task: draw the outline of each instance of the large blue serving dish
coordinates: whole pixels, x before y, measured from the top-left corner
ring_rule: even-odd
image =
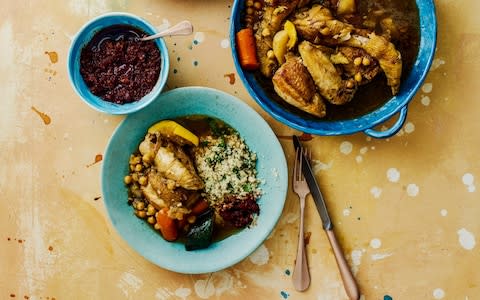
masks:
[[[252,72],[243,70],[240,66],[238,54],[236,48],[235,34],[240,30],[242,25],[241,20],[246,0],[235,0],[233,4],[230,27],[230,40],[233,58],[238,74],[249,93],[262,108],[277,120],[291,127],[306,133],[321,135],[346,135],[361,132],[376,138],[384,138],[392,136],[401,129],[406,119],[409,103],[413,98],[423,82],[430,68],[434,55],[436,45],[437,25],[435,7],[433,0],[416,0],[420,22],[420,42],[419,51],[413,66],[408,76],[401,84],[399,93],[387,101],[384,105],[369,113],[353,119],[333,121],[329,121],[320,119],[306,118],[289,110],[270,98],[268,93],[257,80]],[[373,128],[389,119],[398,114],[398,118],[391,127],[383,131],[378,131]]]

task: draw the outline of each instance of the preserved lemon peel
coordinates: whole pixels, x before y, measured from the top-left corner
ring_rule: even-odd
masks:
[[[284,29],[288,34],[289,39],[287,43],[287,46],[288,50],[292,49],[295,45],[297,42],[297,32],[295,26],[291,21],[287,20],[284,25]]]
[[[148,130],[149,133],[159,133],[167,135],[175,135],[181,137],[197,146],[199,145],[199,138],[194,134],[190,131],[181,125],[174,121],[170,120],[163,120],[151,126]]]

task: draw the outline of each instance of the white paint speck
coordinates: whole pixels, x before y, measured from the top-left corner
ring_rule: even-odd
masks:
[[[212,281],[213,280],[197,280],[194,285],[194,288],[195,292],[199,298],[203,299],[207,299],[215,294],[215,288]]]
[[[346,155],[350,154],[352,151],[353,147],[352,143],[348,142],[349,141],[345,141],[340,144],[340,152]]]
[[[387,179],[391,182],[398,182],[400,178],[400,172],[395,168],[389,168],[387,171]]]
[[[128,297],[132,297],[132,294],[135,293],[140,290],[143,285],[143,280],[131,273],[127,272],[126,272],[121,275],[121,276],[118,282],[117,283],[117,287],[121,289],[124,294]]]
[[[192,292],[191,289],[187,288],[177,288],[179,289],[175,290],[175,296],[176,296],[183,299],[184,300],[191,295]]]
[[[429,93],[431,92],[433,88],[433,84],[431,83],[427,83],[423,84],[422,88],[421,88],[424,93]]]
[[[155,298],[159,300],[165,300],[170,299],[173,294],[168,288],[162,287],[157,289],[155,294]]]
[[[269,257],[269,252],[265,245],[261,245],[258,249],[249,256],[249,259],[253,264],[258,265],[263,265],[267,263],[268,263]]]
[[[436,299],[443,299],[445,296],[445,292],[440,288],[438,288],[433,291],[433,297]]]
[[[429,96],[422,96],[421,99],[421,103],[425,106],[429,106],[431,102],[431,100]]]
[[[371,255],[371,259],[372,261],[376,261],[384,259],[388,257],[392,256],[392,253],[381,253],[377,254],[373,254]]]
[[[201,43],[205,40],[205,34],[202,32],[196,32],[194,37],[194,41],[196,41],[200,44]]]
[[[357,155],[359,156],[356,156],[356,162],[359,163],[363,162],[363,157],[361,155]]]
[[[343,210],[343,215],[345,216],[349,216],[351,213],[350,209],[347,208]]]
[[[476,243],[474,235],[470,232],[464,228],[461,229],[457,231],[458,237],[459,242],[462,247],[467,250],[472,250],[475,246]]]
[[[324,171],[330,169],[332,169],[331,168],[333,164],[332,162],[326,163],[322,162],[318,160],[313,159],[312,162],[312,168],[315,174],[320,171]]]
[[[449,212],[445,209],[441,209],[440,214],[441,216],[446,217],[448,213]]]
[[[374,196],[373,197],[378,199],[381,196],[382,190],[381,188],[375,186],[370,189],[370,193]]]
[[[230,43],[228,39],[223,39],[222,41],[221,39],[220,46],[221,48],[226,49],[230,47]]]
[[[413,132],[415,129],[415,125],[413,123],[409,122],[405,124],[404,129],[405,133],[409,134]]]
[[[361,263],[361,259],[363,254],[363,251],[361,250],[353,250],[351,253],[352,267],[352,271],[355,275],[356,274]]]
[[[370,241],[370,247],[375,248],[373,249],[377,249],[381,247],[381,243],[382,244],[380,239],[376,238],[375,238]]]
[[[467,189],[468,191],[468,192],[472,193],[475,192],[476,188],[475,185],[469,185]]]
[[[413,184],[408,184],[407,189],[407,193],[410,197],[414,197],[418,195],[419,191],[419,187],[415,184],[411,183]]]
[[[445,61],[444,60],[440,58],[437,58],[433,60],[431,68],[432,71],[438,69],[440,66],[445,64]]]
[[[368,151],[368,147],[364,146],[366,147],[362,147],[360,150],[360,154],[362,155],[365,155]]]
[[[467,173],[463,175],[462,180],[465,185],[472,185],[474,182],[474,177],[471,173]]]

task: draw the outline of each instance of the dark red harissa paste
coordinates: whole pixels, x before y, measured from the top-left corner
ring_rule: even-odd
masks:
[[[92,93],[106,101],[121,104],[137,101],[150,92],[155,85],[159,77],[161,60],[160,52],[155,42],[151,41],[138,41],[138,38],[146,35],[143,31],[131,26],[122,25],[120,26],[112,26],[104,29],[95,34],[91,41],[82,49],[80,63],[80,72],[86,84]]]

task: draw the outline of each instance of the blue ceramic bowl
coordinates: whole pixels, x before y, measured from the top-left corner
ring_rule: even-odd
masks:
[[[117,115],[120,114],[128,114],[140,110],[148,105],[160,94],[166,83],[169,71],[169,57],[167,48],[164,40],[160,38],[155,40],[161,55],[161,61],[160,72],[158,80],[152,91],[139,100],[134,102],[120,105],[106,101],[91,93],[89,89],[86,85],[80,73],[80,57],[82,49],[93,37],[100,30],[113,25],[128,25],[133,26],[143,31],[149,35],[157,32],[156,28],[151,25],[146,21],[132,14],[115,12],[105,14],[92,19],[81,28],[72,41],[69,51],[67,64],[70,81],[74,89],[83,101],[93,108],[101,112]]]
[[[115,131],[109,142],[103,159],[102,180],[102,188],[105,205],[112,224],[129,245],[148,260],[163,268],[180,273],[208,273],[229,267],[242,260],[254,251],[268,237],[282,213],[288,186],[288,176],[286,160],[281,146],[275,134],[261,116],[242,101],[230,95],[213,89],[197,87],[176,89],[163,93],[148,107],[134,114],[128,115]],[[128,162],[131,153],[135,152],[149,127],[160,120],[193,114],[207,115],[218,118],[228,123],[239,132],[251,150],[257,153],[257,165],[258,177],[265,181],[261,186],[263,194],[259,199],[260,213],[254,226],[245,229],[221,241],[213,243],[209,248],[195,251],[186,251],[183,244],[167,242],[143,220],[134,216],[132,207],[127,204],[127,189],[123,182],[124,176],[128,174],[129,168]]]
[[[235,0],[232,10],[230,29],[230,40],[234,62],[238,73],[248,92],[262,108],[277,120],[291,127],[304,132],[319,135],[344,135],[362,132],[376,138],[385,138],[393,135],[400,130],[406,120],[408,105],[425,79],[432,62],[436,45],[436,39],[437,27],[434,0],[416,0],[420,19],[420,41],[419,52],[415,62],[407,78],[401,84],[399,93],[387,101],[384,105],[369,113],[353,119],[334,121],[329,121],[318,119],[307,119],[290,111],[269,97],[268,93],[256,79],[252,72],[244,71],[240,66],[236,45],[235,35],[242,27],[241,19],[245,5],[245,0]],[[384,131],[377,131],[372,128],[389,119],[399,112],[398,120],[388,129]]]

